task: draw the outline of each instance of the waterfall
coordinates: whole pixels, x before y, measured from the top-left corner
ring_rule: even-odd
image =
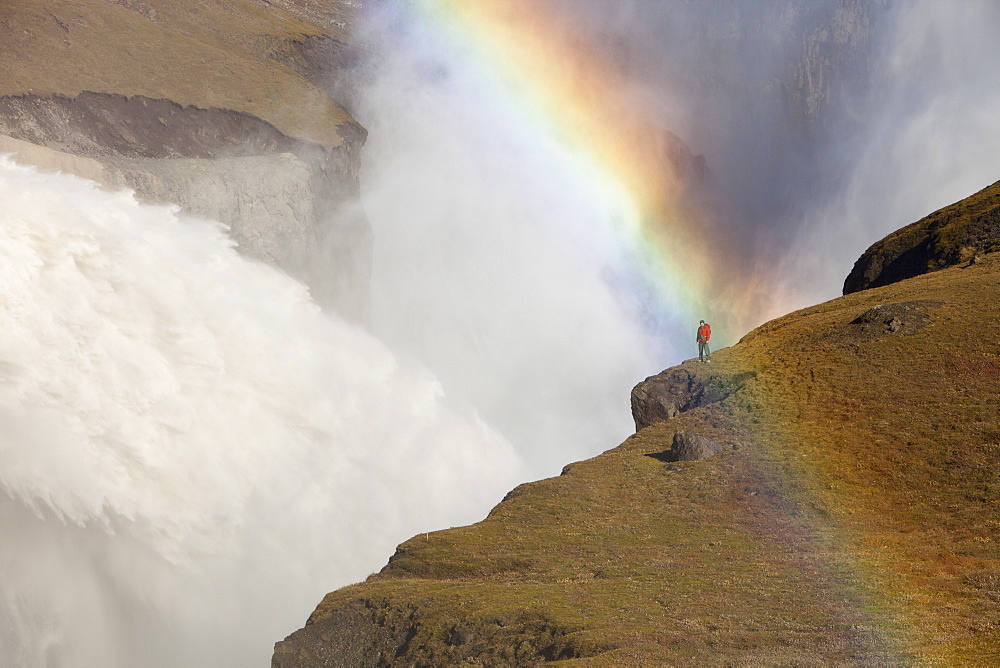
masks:
[[[385,562],[396,544],[414,533],[477,520],[524,474],[512,446],[475,416],[449,410],[440,383],[415,364],[404,364],[371,335],[317,309],[302,286],[273,268],[237,255],[220,224],[183,218],[172,208],[139,204],[129,192],[107,192],[77,177],[39,172],[0,159],[0,440],[0,663],[7,665],[247,666],[264,664],[274,642],[298,627],[326,591],[362,578]]]

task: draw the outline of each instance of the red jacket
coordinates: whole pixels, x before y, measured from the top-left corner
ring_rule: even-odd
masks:
[[[706,342],[710,340],[711,336],[711,331],[709,323],[704,323],[699,326],[697,334],[697,341],[700,342],[704,341]]]

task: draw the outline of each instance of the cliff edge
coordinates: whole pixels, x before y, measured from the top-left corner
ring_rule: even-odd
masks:
[[[1000,253],[982,253],[976,263],[948,268],[845,296],[768,322],[730,348],[715,352],[712,364],[686,363],[644,381],[632,396],[638,431],[619,446],[595,458],[569,465],[561,476],[516,487],[480,524],[416,536],[401,545],[385,567],[364,582],[327,594],[302,629],[275,645],[274,668],[353,665],[528,665],[561,660],[607,665],[990,664],[1000,646],[1000,466]]]

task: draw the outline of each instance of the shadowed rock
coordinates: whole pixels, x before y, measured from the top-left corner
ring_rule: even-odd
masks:
[[[495,614],[477,622],[469,620],[459,621],[444,632],[441,645],[433,649],[423,646],[417,638],[423,627],[434,622],[423,618],[415,607],[378,597],[359,597],[343,603],[329,596],[313,614],[304,627],[276,644],[271,664],[272,668],[310,668],[322,666],[362,666],[463,665],[518,666],[539,665],[546,662],[579,658],[580,653],[571,634],[542,615],[528,610],[518,614]]]
[[[716,441],[699,435],[679,432],[674,435],[672,447],[674,461],[687,461],[706,460],[718,454],[723,450],[723,446]]]
[[[246,113],[226,109],[185,106],[171,100],[84,91],[76,96],[53,95],[45,97],[30,94],[0,97],[0,131],[21,140],[92,158],[112,157],[163,158],[214,158],[287,152],[315,155],[325,150],[317,144],[287,136],[270,123]]]
[[[408,608],[396,609],[384,601],[363,599],[321,615],[313,614],[303,628],[282,642],[276,643],[271,664],[273,668],[296,668],[304,666],[381,666],[405,650],[408,642],[415,633],[413,610]]]
[[[969,197],[937,211],[873,244],[857,261],[845,281],[843,293],[847,294],[874,287],[882,286],[948,267],[963,264],[968,266],[977,262],[980,255],[1000,250],[1000,181]]]
[[[637,431],[649,425],[675,417],[678,413],[717,402],[727,397],[740,388],[751,378],[756,377],[756,372],[748,371],[735,373],[717,372],[693,372],[681,366],[668,369],[637,384],[631,392],[631,408]]]

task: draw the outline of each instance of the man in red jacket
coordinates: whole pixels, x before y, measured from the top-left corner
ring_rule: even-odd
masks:
[[[711,336],[711,330],[710,325],[701,319],[697,332],[697,336],[696,340],[698,344],[699,358],[701,362],[711,362],[711,353],[709,343]]]

